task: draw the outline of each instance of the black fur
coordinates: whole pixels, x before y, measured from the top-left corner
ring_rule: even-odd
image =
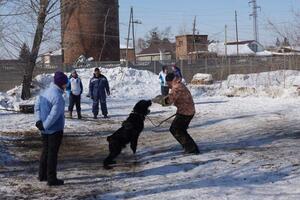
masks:
[[[144,127],[144,124],[145,116],[150,113],[149,107],[150,107],[152,103],[151,100],[140,100],[134,107],[132,113],[130,113],[129,117],[122,123],[122,127],[117,130],[116,132],[106,138],[109,144],[109,154],[105,160],[104,159],[103,165],[105,169],[109,169],[112,167],[108,165],[110,165],[115,163],[114,159],[120,154],[123,148],[125,148],[128,143],[130,143],[130,146],[134,154],[136,151],[139,136],[142,131]]]

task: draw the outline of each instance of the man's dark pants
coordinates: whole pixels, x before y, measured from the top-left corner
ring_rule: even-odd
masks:
[[[69,100],[69,104],[68,111],[72,112],[73,111],[74,103],[76,106],[76,110],[79,115],[81,112],[81,105],[80,107],[81,101],[81,95],[76,95],[72,94],[72,91],[70,94]]]
[[[197,145],[187,131],[189,124],[193,117],[193,115],[189,116],[186,115],[176,114],[176,116],[171,125],[170,130],[170,131],[177,141],[181,144],[184,149],[186,153],[199,153],[199,149],[198,149]]]
[[[63,135],[63,131],[59,131],[52,134],[42,134],[42,153],[40,158],[39,175],[39,179],[42,180],[46,181],[51,182],[55,181],[57,178],[57,162],[59,147],[60,147]]]
[[[161,86],[161,93],[163,96],[167,96],[169,93],[169,87],[167,86]]]
[[[93,102],[92,111],[95,117],[96,116],[97,116],[99,112],[99,101],[100,103],[102,115],[104,115],[104,116],[108,114],[107,106],[106,101],[101,102],[101,100],[99,99],[93,99]]]

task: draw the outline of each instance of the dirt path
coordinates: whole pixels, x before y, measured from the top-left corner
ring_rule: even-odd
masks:
[[[279,113],[271,113],[266,121],[264,116],[243,115],[224,119],[196,118],[191,125],[190,132],[201,149],[202,155],[185,157],[182,153],[181,148],[168,131],[168,122],[157,131],[153,133],[151,125],[148,121],[139,141],[137,155],[133,156],[129,149],[125,149],[118,161],[119,165],[110,171],[104,170],[102,166],[102,161],[107,154],[107,144],[105,139],[118,125],[111,126],[109,120],[100,131],[98,126],[91,132],[92,126],[89,131],[73,132],[66,130],[60,150],[58,176],[65,180],[65,185],[60,187],[48,187],[45,183],[41,183],[37,180],[38,162],[41,146],[40,137],[37,132],[11,133],[0,133],[1,158],[0,169],[0,199],[112,199],[116,198],[125,199],[133,198],[140,199],[146,195],[157,195],[157,190],[162,191],[173,190],[174,181],[184,182],[191,179],[187,174],[176,178],[175,173],[188,172],[196,169],[200,166],[202,177],[193,177],[200,187],[204,185],[218,185],[225,180],[237,185],[242,181],[252,184],[256,182],[275,182],[291,175],[286,169],[291,169],[295,175],[299,172],[300,159],[297,155],[300,150],[298,143],[300,136],[300,128],[295,121],[287,120]],[[265,172],[261,174],[256,174],[254,178],[250,176],[230,179],[237,173],[241,173],[245,170]],[[205,182],[201,178],[217,174],[224,179]],[[165,180],[155,180],[152,184],[150,175],[164,175]],[[155,190],[150,188],[156,187],[161,184],[160,189]],[[268,173],[272,174],[268,180]],[[120,195],[118,191],[124,191]],[[235,192],[229,191],[229,195]]]

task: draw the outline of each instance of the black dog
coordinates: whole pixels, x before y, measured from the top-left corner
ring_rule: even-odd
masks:
[[[122,123],[122,127],[120,128],[114,133],[110,136],[107,137],[107,141],[109,142],[109,154],[107,158],[103,161],[103,166],[105,169],[109,169],[113,168],[109,165],[117,163],[114,160],[121,152],[123,148],[125,148],[128,143],[130,143],[130,146],[134,154],[135,154],[137,146],[138,140],[138,138],[144,127],[144,124],[145,116],[150,113],[149,107],[150,107],[152,103],[151,100],[140,100],[134,107],[128,118]]]

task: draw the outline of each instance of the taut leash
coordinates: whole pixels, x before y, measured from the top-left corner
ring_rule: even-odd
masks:
[[[151,122],[154,127],[160,127],[160,125],[161,125],[168,120],[175,116],[177,114],[173,114],[173,115],[167,118],[162,121],[157,125],[149,118],[151,117],[146,116],[149,121]]]

